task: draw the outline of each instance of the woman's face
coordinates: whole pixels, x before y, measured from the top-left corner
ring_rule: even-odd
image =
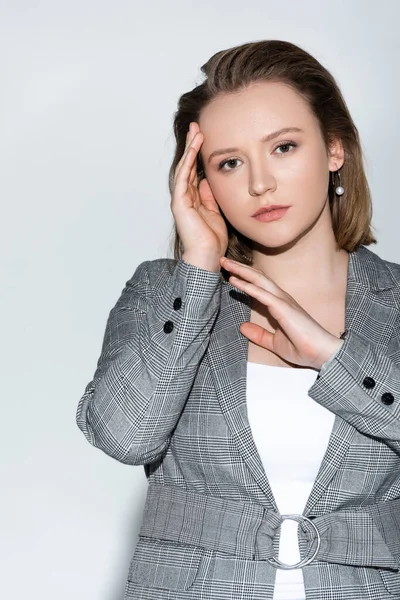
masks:
[[[343,150],[339,141],[331,149],[331,155],[326,150],[317,120],[302,97],[287,84],[272,82],[258,82],[243,91],[220,96],[202,111],[198,122],[200,130],[204,135],[201,152],[206,178],[220,208],[230,223],[240,232],[261,246],[275,248],[292,242],[313,228],[319,220],[325,228],[332,228],[328,199],[329,171],[335,171],[343,165]],[[285,215],[277,221],[259,222],[251,216],[257,209],[271,204],[290,205]],[[260,139],[284,128],[297,128],[297,130],[282,132],[267,141]]]

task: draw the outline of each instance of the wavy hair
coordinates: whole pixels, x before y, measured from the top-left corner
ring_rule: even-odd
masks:
[[[198,122],[202,110],[219,95],[242,90],[253,83],[262,81],[286,83],[302,96],[318,120],[326,149],[335,138],[341,138],[344,150],[344,163],[340,170],[341,185],[345,188],[344,195],[338,198],[334,191],[339,183],[336,172],[331,174],[328,190],[333,229],[338,248],[351,252],[361,245],[369,245],[377,242],[371,230],[372,208],[371,195],[364,168],[364,158],[358,131],[335,79],[315,58],[303,49],[290,42],[278,40],[264,40],[244,44],[217,52],[200,68],[206,77],[202,83],[180,97],[173,119],[173,127],[176,143],[176,150],[169,172],[169,189],[172,199],[175,170],[184,152],[187,132],[191,121]],[[236,230],[222,213],[228,232],[228,247],[225,255],[244,264],[251,264],[252,241]],[[184,250],[174,221],[173,228],[173,245],[174,259],[179,260]],[[205,177],[202,159],[198,152],[196,168],[199,182]]]

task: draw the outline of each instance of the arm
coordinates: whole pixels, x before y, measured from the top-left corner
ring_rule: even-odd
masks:
[[[321,366],[318,377],[316,378],[319,378],[331,363],[336,356],[342,344],[343,343],[341,343],[340,347],[333,353],[325,363]]]
[[[209,343],[210,333],[219,310],[221,289],[220,273],[205,270],[179,259],[172,273],[168,269],[168,259],[142,262],[123,290],[121,295],[108,317],[101,353],[93,379],[87,385],[78,405],[76,417],[77,424],[89,442],[120,462],[136,465],[152,462],[162,455],[168,446],[171,434],[181,414],[201,360]]]
[[[400,367],[377,348],[355,332],[351,330],[347,333],[342,345],[332,357],[322,367],[318,377],[308,391],[309,396],[326,408],[337,414],[347,421],[362,433],[385,440],[400,454]]]

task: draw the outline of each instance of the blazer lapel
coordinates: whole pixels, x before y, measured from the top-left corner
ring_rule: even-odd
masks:
[[[261,489],[266,496],[265,507],[273,505],[276,511],[277,506],[251,431],[247,413],[246,396],[248,341],[239,331],[240,324],[250,320],[251,302],[250,296],[236,289],[227,281],[222,287],[221,302],[221,308],[211,335],[207,353],[220,406],[239,451]]]
[[[270,484],[254,440],[248,418],[246,400],[248,341],[239,331],[240,324],[250,320],[251,296],[236,289],[228,282],[223,282],[220,311],[213,330],[206,355],[209,362],[220,407],[239,451],[254,478],[265,496],[265,506],[279,512]],[[380,298],[379,303],[379,321],[374,321],[375,327],[365,331],[365,314],[374,315],[375,296],[377,292],[393,287],[394,282],[389,270],[382,259],[364,246],[360,246],[356,251],[349,253],[348,276],[345,305],[345,327],[363,336],[367,336],[369,341],[385,352],[390,337],[386,335],[385,323],[392,322],[397,308],[393,299],[385,304]],[[329,442],[304,510],[303,514],[308,515],[338,469],[356,433],[355,428],[336,415]]]

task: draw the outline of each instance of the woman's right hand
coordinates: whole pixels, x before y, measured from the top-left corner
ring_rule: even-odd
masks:
[[[192,122],[187,133],[185,151],[175,170],[173,196],[172,194],[171,208],[176,224],[177,231],[182,242],[184,250],[184,258],[190,257],[189,262],[193,262],[204,268],[216,271],[220,271],[220,258],[225,255],[228,244],[228,231],[223,217],[207,180],[203,178],[198,185],[196,165],[197,155],[205,138],[200,131],[199,126],[196,122]]]

